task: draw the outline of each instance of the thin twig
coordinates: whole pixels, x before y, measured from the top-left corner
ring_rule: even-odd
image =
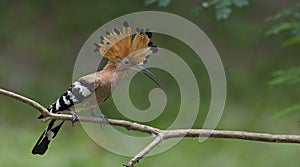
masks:
[[[39,111],[42,112],[40,113],[46,115],[48,114],[49,116],[49,113],[47,109],[35,101],[26,97],[20,95],[6,90],[0,88],[0,94],[2,94],[6,96],[8,96],[15,99],[27,104],[35,108]]]
[[[163,130],[146,125],[141,124],[133,122],[123,120],[109,119],[109,124],[111,125],[123,127],[129,130],[139,131],[144,133],[153,134],[157,136],[152,142],[143,149],[124,166],[128,167],[132,167],[142,158],[147,154],[154,148],[163,140],[172,138],[189,137],[202,137],[221,138],[225,138],[245,140],[259,141],[263,142],[284,143],[300,143],[300,135],[280,135],[274,134],[260,133],[241,131],[218,130],[198,129],[183,129],[167,130]],[[23,102],[35,108],[42,114],[46,117],[44,121],[51,119],[67,120],[72,121],[72,115],[51,113],[44,107],[37,102],[33,100],[20,95],[0,88],[0,94],[10,97]],[[95,117],[88,117],[80,116],[79,121],[83,122],[100,123],[103,121],[101,118]]]
[[[300,135],[279,135],[263,133],[259,133],[242,131],[238,131],[220,130],[197,129],[196,129],[178,129],[174,130],[162,131],[164,139],[174,138],[185,137],[203,137],[220,138],[224,138],[239,139],[244,140],[259,141],[263,142],[284,143],[300,143]]]
[[[163,140],[163,138],[159,133],[158,137],[157,135],[154,140],[141,151],[135,156],[126,164],[122,165],[125,167],[133,167],[134,165],[134,164],[138,163],[140,159],[141,159],[147,154],[155,147]]]

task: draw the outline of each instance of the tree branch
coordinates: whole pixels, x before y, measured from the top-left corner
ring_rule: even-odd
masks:
[[[263,133],[259,133],[240,131],[217,130],[200,129],[178,129],[174,130],[160,130],[160,131],[155,139],[147,146],[134,157],[126,164],[122,165],[125,167],[133,167],[135,163],[136,163],[141,159],[163,140],[170,139],[170,138],[191,137],[201,137],[222,138],[228,138],[235,139],[248,140],[265,142],[282,143],[300,143],[300,135],[278,135]]]
[[[161,141],[172,138],[189,137],[202,137],[221,138],[225,138],[245,140],[259,141],[263,142],[284,143],[300,143],[300,135],[280,135],[274,134],[260,133],[241,131],[218,130],[198,129],[183,129],[167,130],[163,130],[149,126],[129,121],[112,119],[108,119],[110,125],[118,126],[123,127],[129,130],[139,131],[145,133],[151,134],[156,136],[153,141],[142,150],[126,164],[123,165],[127,167],[132,167],[141,159],[160,143]],[[10,97],[23,102],[35,108],[42,114],[47,117],[44,121],[51,119],[67,120],[72,121],[72,115],[62,114],[56,114],[48,112],[48,110],[37,102],[33,100],[15,93],[5,90],[0,88],[0,94]],[[101,118],[95,117],[86,117],[80,116],[79,121],[83,122],[100,123],[103,121]]]
[[[157,136],[156,136],[154,140],[141,151],[126,164],[122,165],[125,167],[133,167],[134,165],[135,164],[147,154],[155,147],[163,140],[163,137],[159,135]]]

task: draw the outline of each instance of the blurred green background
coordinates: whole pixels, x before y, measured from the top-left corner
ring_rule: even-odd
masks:
[[[152,10],[170,12],[186,18],[199,26],[209,37],[217,49],[223,62],[227,77],[228,91],[226,105],[222,118],[217,129],[240,130],[285,134],[299,134],[300,126],[300,116],[297,112],[291,113],[275,119],[274,115],[279,111],[288,106],[299,103],[299,85],[286,85],[271,87],[267,85],[274,71],[300,65],[299,44],[282,48],[281,43],[286,35],[270,37],[263,35],[271,25],[265,22],[265,18],[297,2],[296,0],[261,1],[257,0],[250,1],[249,6],[243,9],[235,8],[229,19],[224,21],[216,21],[212,10],[203,11],[198,17],[191,10],[202,1],[187,0],[189,1],[174,0],[166,7],[159,7],[155,4],[147,5],[142,0],[114,1],[105,0],[57,2],[32,1],[0,1],[0,87],[16,92],[36,100],[46,106],[50,104],[68,88],[72,81],[72,72],[76,57],[85,40],[100,26],[113,19],[126,14],[139,11]],[[44,156],[33,156],[30,151],[46,125],[35,119],[40,114],[30,106],[0,95],[0,109],[1,113],[0,122],[0,167],[28,166],[37,167],[64,166],[69,167],[94,166],[121,166],[131,158],[120,156],[103,149],[93,142],[86,134],[78,123],[74,129],[68,122],[63,128]],[[225,139],[208,139],[205,143],[200,143],[195,139],[184,139],[173,148],[161,154],[144,158],[137,166],[197,166],[209,167],[222,166],[226,167],[281,166],[299,166],[300,160],[299,144],[277,144]],[[206,115],[209,104],[210,92],[209,80],[205,68],[196,64],[192,50],[179,41],[163,35],[154,34],[153,40],[158,46],[170,49],[185,59],[193,69],[199,82],[201,94],[201,102],[200,113],[193,128],[200,128]],[[178,87],[171,77],[156,69],[152,70],[163,80],[162,87],[168,95],[168,105],[163,115],[157,119],[147,124],[161,128],[165,128],[177,114],[180,100]],[[147,96],[150,89],[156,86],[143,76],[137,75],[132,85],[135,89],[130,91],[132,100],[137,107],[143,109],[150,105]],[[117,112],[111,99],[100,107],[108,117],[125,119]],[[141,80],[142,84],[135,84]]]

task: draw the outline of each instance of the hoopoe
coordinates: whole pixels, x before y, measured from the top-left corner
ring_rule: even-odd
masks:
[[[111,32],[106,32],[106,36],[100,36],[100,43],[95,43],[97,52],[104,57],[108,59],[108,62],[102,70],[82,77],[75,81],[67,91],[63,94],[52,104],[47,108],[49,112],[54,113],[65,111],[69,111],[73,116],[73,123],[78,120],[78,116],[74,111],[75,108],[77,113],[82,110],[87,110],[92,109],[103,102],[110,97],[112,91],[117,81],[125,77],[134,70],[144,73],[146,75],[158,84],[159,80],[154,74],[143,66],[147,61],[149,55],[157,52],[157,48],[150,40],[152,34],[149,30],[137,29],[137,33],[133,35],[128,23],[124,22],[122,31],[121,31],[115,27]],[[47,127],[38,140],[32,151],[33,154],[38,154],[43,155],[46,151],[51,140],[56,136],[64,121],[63,121],[56,126],[54,126],[55,120],[51,120]],[[103,115],[101,115],[105,123],[108,123],[107,118]],[[39,119],[44,118],[44,116],[40,114]]]

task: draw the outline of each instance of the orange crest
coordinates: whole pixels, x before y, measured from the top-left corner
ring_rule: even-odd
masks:
[[[119,61],[125,57],[130,59],[137,64],[145,64],[150,54],[157,52],[157,48],[150,40],[151,36],[152,38],[152,34],[147,28],[145,31],[137,28],[136,34],[132,34],[132,31],[127,22],[125,21],[123,24],[123,28],[122,32],[116,28],[113,29],[112,32],[106,32],[106,36],[100,36],[100,43],[95,44],[97,47],[95,51],[101,55],[112,61]]]

